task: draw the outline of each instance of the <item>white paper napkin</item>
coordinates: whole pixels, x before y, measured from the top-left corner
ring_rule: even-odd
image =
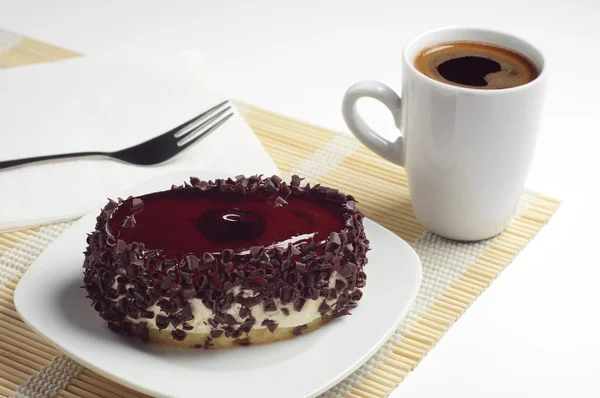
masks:
[[[84,57],[61,62],[28,66],[0,71],[0,160],[79,151],[111,151],[137,144],[171,129],[223,101],[225,97],[213,89],[211,76],[206,75],[201,57],[197,53],[189,52],[168,57],[148,58]],[[142,167],[102,159],[84,159],[38,164],[0,171],[0,230],[13,229],[77,217],[99,206],[107,197],[155,176],[185,169],[204,169],[224,171],[233,176],[240,174],[276,174],[278,170],[254,134],[236,111],[235,115],[211,134],[167,163],[158,166]]]

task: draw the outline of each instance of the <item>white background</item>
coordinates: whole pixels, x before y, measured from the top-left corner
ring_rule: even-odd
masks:
[[[496,1],[450,0],[329,1],[305,0],[298,2],[270,1],[189,1],[185,2],[123,1],[0,1],[0,27],[86,54],[137,51],[158,53],[197,47],[205,53],[215,77],[230,97],[345,132],[339,106],[346,87],[360,79],[380,79],[399,91],[401,82],[400,61],[402,47],[412,36],[439,26],[466,24],[497,28],[523,36],[539,46],[549,59],[550,85],[539,145],[527,186],[564,200],[554,219],[467,312],[395,392],[391,397],[457,396],[468,397],[521,395],[536,396],[600,396],[598,378],[600,350],[600,268],[599,197],[595,195],[600,182],[599,135],[600,2],[593,0],[508,0]],[[368,102],[364,107],[365,116],[376,127],[391,126],[391,117],[379,106]]]

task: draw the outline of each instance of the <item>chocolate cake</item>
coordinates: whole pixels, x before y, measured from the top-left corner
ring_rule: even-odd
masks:
[[[363,270],[369,245],[362,224],[363,215],[357,208],[353,197],[323,186],[301,185],[301,178],[293,176],[289,185],[277,176],[268,178],[239,176],[234,179],[201,180],[194,178],[180,186],[172,186],[170,190],[109,202],[98,217],[95,229],[88,237],[84,265],[84,284],[94,308],[114,332],[139,336],[142,340],[184,347],[215,348],[261,343],[284,339],[314,330],[333,318],[348,314],[361,298],[366,276]]]

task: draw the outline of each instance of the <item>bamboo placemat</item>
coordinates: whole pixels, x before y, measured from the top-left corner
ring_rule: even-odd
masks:
[[[285,177],[297,173],[308,178],[353,194],[366,216],[395,232],[413,246],[423,262],[423,282],[418,296],[399,329],[375,355],[353,374],[323,395],[327,397],[373,398],[386,396],[406,377],[460,316],[527,244],[550,218],[560,203],[556,200],[528,190],[522,196],[518,213],[508,228],[499,236],[483,242],[464,243],[447,240],[427,232],[414,218],[408,194],[406,176],[402,169],[374,155],[351,137],[241,103],[237,104],[249,125],[253,129]],[[20,319],[14,308],[13,292],[22,274],[41,252],[72,223],[68,222],[19,231],[0,234],[0,396],[55,397],[146,397],[98,375],[64,356],[50,344],[30,330]],[[0,30],[0,68],[64,59],[78,54]],[[374,184],[387,189],[370,190]]]

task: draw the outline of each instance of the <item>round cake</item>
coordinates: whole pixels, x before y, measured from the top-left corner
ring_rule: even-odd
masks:
[[[88,237],[84,265],[84,284],[94,308],[114,332],[138,336],[144,341],[183,347],[218,348],[269,342],[300,335],[318,328],[333,318],[349,314],[361,298],[366,276],[363,270],[369,245],[363,229],[363,215],[356,207],[355,199],[336,190],[318,185],[301,184],[301,178],[293,176],[289,185],[277,176],[268,178],[239,176],[234,179],[201,180],[194,178],[180,186],[172,186],[170,190],[109,202],[98,217],[95,229]]]

